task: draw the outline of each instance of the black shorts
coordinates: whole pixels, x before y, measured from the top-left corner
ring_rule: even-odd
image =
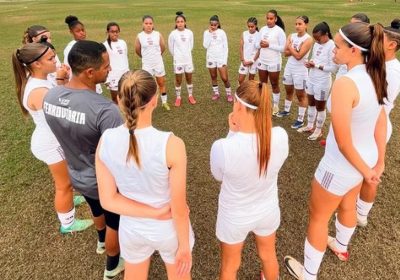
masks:
[[[86,196],[84,196],[84,197],[88,204],[94,217],[98,217],[104,214],[106,225],[114,230],[118,230],[120,217],[119,215],[112,212],[106,211],[108,210],[103,209],[98,199],[93,199]]]

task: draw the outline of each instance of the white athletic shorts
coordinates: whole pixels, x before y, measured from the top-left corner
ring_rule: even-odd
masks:
[[[65,160],[64,152],[54,135],[51,131],[47,132],[36,129],[34,130],[31,140],[31,150],[34,156],[38,159],[44,162],[48,165],[55,164]]]
[[[299,71],[293,70],[290,66],[286,66],[284,72],[283,79],[282,83],[285,85],[294,85],[294,88],[298,90],[302,90],[306,88],[307,84],[308,76],[308,72],[306,68],[305,67],[305,71]]]
[[[164,65],[161,61],[161,63],[150,65],[142,65],[142,70],[144,70],[148,72],[153,76],[158,77],[162,77],[166,75],[165,68],[164,69]]]
[[[220,68],[225,66],[228,64],[225,62],[213,60],[207,60],[206,63],[206,67],[209,68]]]
[[[253,65],[248,66],[244,66],[243,63],[241,63],[238,71],[239,74],[244,75],[250,74],[255,75],[257,72],[257,61],[252,64]]]
[[[260,62],[257,63],[257,68],[260,70],[271,72],[280,72],[281,70],[281,65],[280,63],[274,64],[267,64]]]
[[[178,241],[177,236],[156,241],[146,238],[146,236],[140,234],[134,231],[130,228],[126,227],[120,225],[118,232],[119,236],[119,240],[121,253],[122,258],[129,263],[133,264],[137,264],[142,262],[149,258],[153,253],[157,250],[165,263],[170,264],[175,264],[175,258],[178,247]],[[192,251],[195,241],[193,231],[190,225],[190,233],[189,242]]]
[[[280,224],[280,210],[278,206],[276,209],[270,212],[265,216],[261,218],[254,222],[248,224],[242,225],[233,224],[226,220],[222,215],[218,214],[217,218],[216,229],[216,236],[220,241],[231,245],[240,243],[244,241],[249,233],[252,232],[258,236],[264,237],[273,234],[278,228]]]
[[[320,101],[327,101],[328,97],[329,97],[330,89],[331,85],[329,83],[324,85],[322,85],[314,84],[309,81],[308,80],[306,91],[308,95],[310,95],[314,96],[314,99]]]
[[[320,161],[315,173],[314,176],[318,183],[329,192],[335,195],[339,196],[343,196],[347,193],[352,189],[360,184],[363,180],[362,174],[345,175],[341,175],[335,174],[326,170],[323,163],[322,165]]]
[[[186,63],[188,64],[180,65],[174,65],[174,73],[177,74],[189,73],[193,73],[194,69],[193,63]]]
[[[115,73],[113,72],[114,71],[110,72],[105,83],[108,89],[114,91],[118,91],[118,84],[120,79],[124,73],[125,72],[121,72]]]

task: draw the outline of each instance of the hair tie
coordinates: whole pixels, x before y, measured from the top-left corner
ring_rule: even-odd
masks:
[[[134,135],[134,129],[129,129],[129,133],[130,135]]]

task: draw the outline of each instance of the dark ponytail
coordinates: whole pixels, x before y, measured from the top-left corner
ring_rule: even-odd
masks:
[[[111,27],[116,26],[117,26],[119,32],[120,30],[120,26],[115,22],[111,22],[109,23],[108,23],[106,28],[107,32],[109,31]],[[112,48],[111,43],[111,39],[109,35],[107,35],[107,42],[110,48],[111,50]]]
[[[184,27],[186,28],[186,18],[183,13],[182,11],[177,11],[179,12],[176,12],[175,22],[179,17],[183,19],[185,23]],[[177,27],[175,24],[175,29],[177,29]]]
[[[221,29],[221,26],[218,15],[214,15],[212,16],[211,16],[209,21],[212,22],[210,21],[214,21],[218,22],[218,29]]]
[[[71,31],[75,26],[80,25],[84,26],[83,25],[83,23],[79,21],[77,17],[72,15],[70,15],[65,18],[65,22],[68,26]]]
[[[256,18],[254,17],[250,17],[247,21],[247,23],[253,23],[256,27],[256,31],[259,31],[258,26],[258,22]]]
[[[285,26],[283,21],[276,10],[272,9],[273,10],[270,10],[266,13],[272,13],[276,18],[277,19],[276,24],[277,25],[284,30],[285,30]]]
[[[329,25],[325,22],[321,22],[316,25],[313,30],[313,33],[320,33],[322,35],[326,35],[330,38],[328,39],[333,39],[330,29]]]

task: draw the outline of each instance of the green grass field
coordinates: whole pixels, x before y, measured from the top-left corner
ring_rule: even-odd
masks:
[[[182,107],[168,112],[157,109],[154,118],[154,125],[164,130],[170,130],[185,140],[188,153],[188,198],[191,211],[191,219],[197,239],[193,255],[194,260],[193,279],[217,279],[219,268],[219,247],[215,234],[215,226],[219,185],[212,177],[209,170],[209,152],[212,142],[227,134],[227,116],[232,107],[223,99],[215,103],[211,101],[210,79],[205,66],[205,51],[202,47],[202,33],[207,28],[209,16],[218,14],[229,39],[229,71],[232,87],[236,86],[239,40],[241,32],[246,29],[246,20],[251,16],[257,16],[260,26],[264,26],[264,13],[270,9],[277,9],[287,27],[287,33],[294,31],[294,21],[297,15],[307,15],[310,19],[309,29],[321,21],[329,22],[332,30],[336,30],[347,22],[352,15],[359,12],[366,12],[373,21],[388,25],[393,18],[400,16],[400,4],[390,0],[366,0],[362,2],[341,0],[326,1],[322,0],[298,1],[291,0],[249,1],[109,1],[97,0],[75,1],[0,1],[1,44],[0,49],[0,106],[2,113],[0,120],[0,263],[1,279],[101,279],[106,258],[95,254],[96,234],[93,229],[75,235],[61,236],[58,232],[58,221],[53,208],[53,186],[46,166],[34,158],[30,151],[30,139],[33,129],[32,121],[23,119],[17,104],[11,67],[11,52],[20,46],[23,32],[31,24],[42,24],[52,31],[53,42],[61,58],[64,47],[71,39],[64,18],[70,14],[77,15],[86,27],[89,40],[105,41],[105,26],[110,21],[117,21],[121,27],[120,37],[128,42],[131,69],[140,67],[139,57],[133,55],[133,45],[136,34],[141,31],[141,17],[145,14],[151,14],[155,20],[155,27],[166,39],[174,26],[175,11],[182,10],[186,14],[188,27],[195,33],[194,59],[195,71],[194,77],[195,95],[199,104],[191,107],[184,98]],[[400,218],[398,202],[400,198],[398,187],[400,180],[399,128],[400,114],[397,107],[392,114],[393,134],[387,153],[386,170],[380,192],[367,228],[358,229],[352,241],[350,262],[340,263],[330,252],[326,253],[320,271],[320,279],[399,279]],[[282,263],[283,255],[290,254],[302,260],[308,212],[307,206],[311,179],[324,150],[316,142],[311,142],[291,129],[290,125],[294,119],[293,115],[287,120],[274,119],[275,125],[280,125],[288,131],[290,139],[290,155],[280,175],[279,183],[282,220],[278,233],[277,250],[281,268],[281,279],[290,279]],[[260,264],[257,258],[253,237],[249,236],[243,255],[239,279],[258,279]],[[173,88],[172,57],[165,53],[164,60],[167,72],[168,90],[171,105],[174,99]],[[149,279],[167,279],[160,257],[156,256],[152,265]],[[87,205],[77,208],[78,217],[90,217],[89,211]]]

